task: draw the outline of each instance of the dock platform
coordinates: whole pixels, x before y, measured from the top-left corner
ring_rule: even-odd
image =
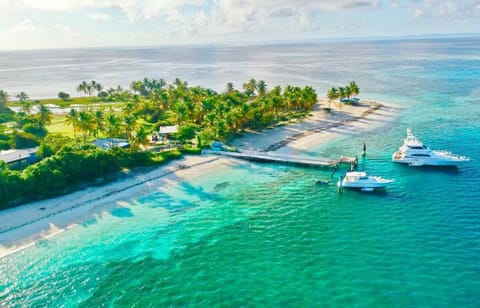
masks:
[[[210,150],[203,150],[202,154],[218,155],[253,161],[278,163],[288,165],[293,165],[314,168],[321,168],[338,167],[343,164],[348,165],[351,167],[356,167],[358,161],[357,157],[348,157],[342,156],[338,159],[316,158],[316,159],[304,157],[281,155],[277,155],[266,152],[245,151],[239,152],[218,151]]]

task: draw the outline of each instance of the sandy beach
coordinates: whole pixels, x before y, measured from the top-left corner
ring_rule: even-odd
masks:
[[[86,220],[93,218],[98,218],[135,197],[152,191],[171,181],[182,181],[197,177],[212,169],[219,170],[238,164],[247,163],[239,160],[213,156],[188,156],[147,172],[141,172],[137,171],[128,176],[104,186],[93,187],[55,198],[32,203],[0,212],[0,258],[32,245],[38,240],[47,238],[76,226]],[[361,130],[373,127],[392,120],[399,109],[388,104],[370,101],[364,101],[360,106],[343,105],[341,107],[331,103],[332,111],[328,112],[317,106],[309,116],[303,121],[280,126],[259,132],[249,132],[234,141],[232,145],[240,150],[257,150],[270,151],[281,154],[299,154],[303,151],[319,144],[340,136],[352,135]],[[329,105],[326,101],[320,101],[322,107]]]

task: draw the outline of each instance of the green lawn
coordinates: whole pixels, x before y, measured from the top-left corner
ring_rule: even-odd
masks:
[[[58,134],[74,138],[73,129],[71,126],[67,126],[64,124],[65,120],[65,116],[63,115],[55,115],[52,120],[51,124],[47,125],[47,130],[52,134]]]
[[[91,96],[93,97],[75,97],[71,98],[67,101],[64,101],[58,98],[41,99],[37,100],[44,104],[54,104],[58,106],[63,108],[67,108],[73,105],[85,105],[98,104],[115,107],[116,106],[123,105],[123,102],[109,102],[97,97]],[[7,106],[17,107],[21,105],[19,101],[11,101],[7,103]],[[29,101],[36,101],[34,98]]]

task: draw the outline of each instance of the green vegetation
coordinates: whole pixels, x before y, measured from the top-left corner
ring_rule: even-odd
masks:
[[[346,101],[343,100],[346,98],[350,99],[350,97],[358,95],[360,92],[360,90],[358,86],[355,81],[351,81],[348,86],[342,87],[332,87],[327,93],[327,97],[329,101],[329,109],[331,101],[338,99],[340,100],[340,103],[347,103],[352,102],[348,100]]]
[[[78,106],[105,105],[107,104],[113,108],[119,107],[119,106],[123,105],[123,101],[114,101],[108,98],[102,98],[93,96],[89,97],[72,97],[66,100],[58,98],[53,98],[34,100],[38,103],[49,104],[53,104],[61,108],[67,108],[73,105]],[[5,105],[15,107],[23,107],[19,101],[10,101]]]
[[[111,150],[104,150],[90,144],[80,143],[72,144],[71,140],[66,145],[62,145],[58,152],[51,154],[60,146],[56,143],[41,145],[42,152],[46,158],[36,164],[32,165],[21,171],[11,171],[4,162],[0,162],[0,209],[4,209],[20,203],[56,196],[63,193],[69,192],[78,187],[79,184],[89,182],[94,185],[100,179],[107,180],[112,174],[126,168],[141,166],[151,166],[165,163],[172,159],[180,157],[182,153],[175,151],[160,153],[126,150],[115,148]]]
[[[99,93],[103,90],[103,86],[95,81],[92,81],[88,83],[86,81],[82,81],[76,88],[77,92],[81,93],[82,92],[86,95],[91,96]]]
[[[67,102],[70,98],[70,94],[69,94],[65,92],[60,92],[59,91],[58,96],[62,101]]]
[[[145,79],[130,83],[131,91],[118,87],[103,91],[103,87],[94,81],[80,83],[76,89],[89,97],[72,98],[66,93],[60,92],[57,99],[31,101],[25,92],[18,93],[18,102],[8,102],[9,95],[0,89],[0,123],[11,122],[9,126],[0,124],[0,149],[25,148],[40,145],[37,156],[41,161],[21,171],[12,171],[3,162],[0,166],[0,203],[8,206],[36,199],[50,197],[69,191],[73,186],[100,178],[106,178],[111,174],[125,168],[160,164],[184,154],[199,154],[202,147],[209,146],[213,140],[227,141],[246,129],[259,130],[306,116],[317,101],[317,94],[312,87],[287,86],[283,90],[279,85],[270,90],[265,82],[252,79],[243,84],[243,91],[237,90],[232,83],[227,84],[225,92],[220,93],[201,87],[191,87],[184,81],[177,79],[170,85],[163,80]],[[160,153],[141,150],[141,146],[149,144],[149,136],[156,133],[159,126],[179,125],[178,132],[168,137],[176,143],[183,145],[181,152],[174,150]],[[109,150],[100,149],[87,142],[98,137],[128,139],[132,148],[128,150],[115,149]],[[63,107],[78,104],[65,115],[53,115],[46,103],[52,103]],[[7,104],[21,107],[21,112],[15,113],[6,108]],[[166,149],[177,148],[166,145]]]
[[[169,125],[179,125],[179,132],[173,136],[181,143],[190,143],[195,138],[200,146],[206,146],[215,140],[225,141],[246,129],[262,129],[283,121],[304,117],[318,100],[315,90],[309,86],[304,88],[288,86],[283,90],[278,86],[267,92],[266,82],[252,79],[243,85],[244,92],[235,89],[231,83],[227,85],[226,90],[222,93],[200,87],[189,87],[187,83],[177,78],[171,86],[162,80],[145,79],[131,83],[132,92],[120,88],[108,90],[106,101],[118,101],[120,108],[106,108],[105,105],[88,107],[81,110],[73,109],[64,117],[64,128],[56,118],[47,129],[63,134],[88,140],[93,137],[126,138],[134,145],[145,144],[154,127]],[[81,83],[85,86],[89,83]]]

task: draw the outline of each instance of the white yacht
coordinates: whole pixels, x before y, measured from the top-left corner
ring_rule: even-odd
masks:
[[[436,151],[432,150],[413,135],[410,129],[407,127],[407,135],[402,146],[397,151],[393,153],[392,158],[393,162],[408,164],[410,166],[457,166],[461,163],[469,160],[469,158],[464,156],[459,156],[446,151]]]
[[[372,191],[375,189],[383,188],[390,183],[394,182],[394,180],[386,179],[382,178],[378,176],[367,176],[366,172],[347,172],[344,178],[340,178],[337,184],[340,191],[344,188],[355,188],[359,189],[363,191]]]

